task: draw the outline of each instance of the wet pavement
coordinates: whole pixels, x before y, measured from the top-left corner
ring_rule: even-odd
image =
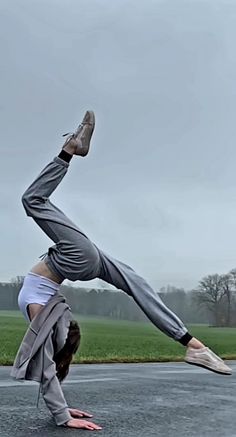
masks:
[[[234,371],[233,376],[220,376],[196,367],[181,363],[141,364],[73,365],[69,375],[62,387],[69,405],[92,413],[94,416],[92,420],[103,427],[103,431],[92,431],[93,433],[108,437],[150,437],[154,436],[163,437],[236,437],[236,362],[229,363]],[[42,437],[88,435],[91,431],[67,429],[56,426],[41,398],[37,407],[38,384],[29,382],[19,383],[12,380],[9,375],[10,367],[0,367],[0,437],[21,437],[38,436]]]

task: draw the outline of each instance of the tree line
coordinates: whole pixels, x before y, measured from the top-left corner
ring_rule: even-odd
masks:
[[[164,303],[178,315],[182,319],[184,323],[206,323],[213,326],[236,326],[236,269],[232,269],[229,273],[220,275],[219,274],[209,275],[200,280],[196,289],[188,291],[173,286],[161,287],[159,294]],[[133,299],[121,291],[114,291],[110,289],[89,289],[67,285],[63,285],[60,290],[65,296],[74,313],[86,316],[91,316],[106,317],[123,320],[143,321],[148,320],[144,314],[133,300]],[[0,283],[0,309],[5,310],[18,310],[17,298],[24,279],[23,277],[18,277],[7,283]]]

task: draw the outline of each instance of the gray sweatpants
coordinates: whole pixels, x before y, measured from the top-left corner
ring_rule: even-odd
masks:
[[[187,330],[181,321],[171,310],[167,308],[158,295],[148,284],[145,280],[141,277],[129,266],[111,257],[96,247],[80,229],[71,221],[66,217],[64,213],[50,202],[49,197],[59,184],[67,172],[69,164],[56,156],[52,162],[47,165],[26,191],[22,197],[22,201],[25,209],[28,216],[32,217],[44,232],[54,241],[55,245],[49,248],[47,256],[44,260],[48,266],[61,280],[68,279],[72,281],[81,280],[90,280],[95,278],[99,278],[122,290],[132,297],[147,316],[159,329],[169,336],[176,340],[180,339],[186,334]]]

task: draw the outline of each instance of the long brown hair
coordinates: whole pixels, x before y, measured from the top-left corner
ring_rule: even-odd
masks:
[[[71,320],[66,341],[63,347],[53,358],[56,364],[57,377],[61,383],[67,375],[69,371],[69,366],[72,360],[73,356],[76,352],[79,346],[81,337],[80,330],[78,323],[74,320]]]

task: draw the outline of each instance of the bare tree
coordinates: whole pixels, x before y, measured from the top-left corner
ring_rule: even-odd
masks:
[[[236,293],[236,269],[232,269],[229,273],[228,276],[229,274],[231,282],[231,286],[232,294],[235,295]]]
[[[230,272],[229,274],[221,275],[222,287],[223,292],[224,290],[224,294],[226,302],[226,320],[225,325],[227,326],[231,326],[231,321],[232,323],[231,316],[231,308],[233,292],[234,280],[233,276],[230,275]],[[236,280],[236,275],[235,278]]]
[[[196,292],[196,300],[200,306],[205,306],[211,313],[213,317],[215,327],[216,326],[221,326],[225,324],[224,315],[222,311],[223,301],[226,291],[226,282],[224,285],[224,279],[221,275],[215,274],[213,275],[209,275],[203,278],[199,283],[198,288]]]

